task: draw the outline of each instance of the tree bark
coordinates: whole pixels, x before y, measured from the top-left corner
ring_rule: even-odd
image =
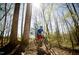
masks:
[[[23,42],[22,40],[23,45],[27,46],[29,43],[29,38],[30,28],[31,16],[32,12],[32,8],[31,3],[27,3],[27,6],[25,19],[24,29],[23,38]]]
[[[19,13],[20,3],[16,3],[15,6],[13,18],[12,26],[10,38],[10,43],[14,45],[16,45],[18,40],[17,41],[17,36],[18,24]]]

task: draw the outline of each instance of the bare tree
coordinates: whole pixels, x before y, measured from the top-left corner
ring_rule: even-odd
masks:
[[[47,34],[49,35],[48,23],[47,23],[46,19],[45,15],[46,17],[45,12],[46,6],[45,8],[42,4],[42,13],[45,25]]]
[[[76,40],[77,44],[79,44],[79,35],[78,37],[79,32],[78,34],[79,28],[78,21],[75,17],[74,15],[73,17],[74,14],[72,10],[70,8],[68,4],[66,4],[69,11],[74,23],[75,30]]]
[[[6,12],[0,19],[0,21],[4,18],[7,13],[8,15],[9,10],[10,11],[12,4],[11,4],[9,8]]]
[[[68,23],[67,23],[65,18],[61,20],[66,24],[69,36],[72,46],[73,51],[74,49],[74,44],[72,38],[72,36],[69,29]],[[63,17],[64,17],[64,13],[62,12]]]
[[[7,15],[6,12],[6,8],[7,4],[5,2],[5,18],[4,22],[3,31],[1,32],[2,34],[1,45],[2,48],[3,46],[3,38],[5,29],[6,23],[6,19]]]
[[[60,46],[60,35],[58,23],[57,19],[54,15],[54,19],[56,28],[56,37],[59,48]]]

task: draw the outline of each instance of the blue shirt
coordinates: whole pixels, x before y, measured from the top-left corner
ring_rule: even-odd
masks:
[[[43,29],[38,29],[37,31],[37,35],[41,35],[43,31]]]

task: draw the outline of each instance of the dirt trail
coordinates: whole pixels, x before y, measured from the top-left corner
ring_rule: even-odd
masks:
[[[34,41],[31,41],[29,45],[29,46],[28,50],[26,47],[25,52],[24,54],[27,55],[37,55],[37,52],[36,47]]]
[[[72,55],[72,52],[65,50],[55,47],[54,47],[50,49],[51,53],[51,55]],[[25,55],[37,55],[37,52],[36,47],[34,41],[31,41],[29,45],[29,49],[26,48],[24,54]],[[43,47],[44,49],[46,48],[44,47]]]

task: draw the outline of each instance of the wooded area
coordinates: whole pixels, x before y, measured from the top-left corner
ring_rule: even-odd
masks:
[[[21,54],[28,55],[38,55],[39,51],[42,55],[43,53],[49,55],[69,55],[73,54],[74,55],[78,55],[79,53],[79,4],[77,3],[57,3],[59,4],[55,3],[39,3],[41,4],[28,3],[24,4],[26,3],[0,3],[0,55],[23,55]],[[46,38],[47,39],[47,43],[45,42],[42,47],[42,50],[38,48],[37,50],[36,35],[37,37],[36,33],[37,33],[36,31],[40,28],[38,27],[42,26],[44,31],[44,33],[43,34],[45,38],[44,39]]]

